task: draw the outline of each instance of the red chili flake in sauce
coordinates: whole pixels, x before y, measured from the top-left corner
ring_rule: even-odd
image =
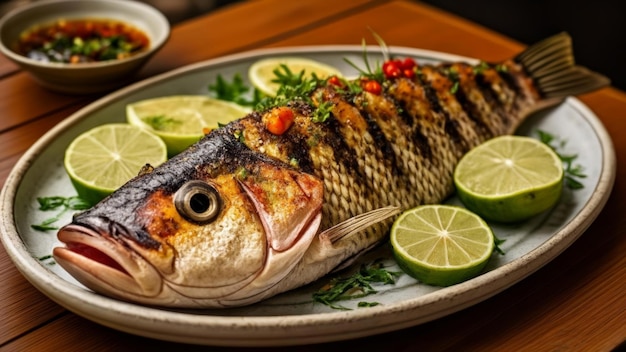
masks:
[[[39,61],[50,62],[72,63],[93,62],[122,59],[146,50],[150,43],[148,36],[142,31],[128,24],[118,21],[103,19],[79,19],[75,20],[60,20],[51,24],[36,26],[22,33],[16,47],[16,51],[20,54]]]

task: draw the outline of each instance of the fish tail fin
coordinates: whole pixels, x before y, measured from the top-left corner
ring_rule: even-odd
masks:
[[[533,45],[516,57],[515,61],[521,64],[536,84],[543,98],[563,98],[567,96],[586,93],[606,86],[610,84],[609,78],[575,64],[570,36],[566,33],[562,32]]]

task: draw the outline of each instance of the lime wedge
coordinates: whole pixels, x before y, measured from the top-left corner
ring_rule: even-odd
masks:
[[[391,230],[391,242],[395,259],[400,267],[411,276],[424,283],[439,286],[449,286],[469,279],[479,274],[488,261],[495,247],[495,238],[489,226],[480,217],[464,208],[460,207],[444,205],[427,205],[408,210],[399,216],[394,223]]]
[[[554,206],[560,197],[562,189],[563,165],[559,157],[550,147],[539,141],[529,137],[515,136],[505,136],[495,138],[473,149],[463,157],[455,169],[454,178],[458,196],[466,207],[486,219],[501,222],[515,222],[525,220]]]
[[[140,128],[127,124],[106,124],[86,131],[74,139],[65,151],[64,166],[79,196],[91,204],[95,204],[138,174],[145,165],[157,166],[167,160],[166,146],[160,138]]]
[[[127,121],[131,124],[145,129],[161,137],[167,146],[169,156],[176,155],[199,140],[209,131],[246,115],[250,109],[231,102],[200,95],[177,95],[148,99],[132,103],[126,106]]]
[[[305,79],[311,77],[313,73],[319,78],[326,78],[335,75],[342,76],[339,70],[327,64],[306,58],[294,57],[272,57],[260,60],[251,65],[248,71],[249,79],[252,85],[265,94],[269,96],[275,96],[280,85],[271,81],[277,78],[273,71],[277,69],[282,65],[286,65],[293,74],[298,74],[303,71]]]

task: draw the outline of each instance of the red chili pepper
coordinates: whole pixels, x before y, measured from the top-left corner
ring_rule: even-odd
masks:
[[[384,74],[387,79],[397,78],[402,76],[402,69],[401,69],[399,61],[395,60],[389,60],[383,63],[382,69]]]
[[[342,87],[343,85],[343,84],[338,76],[332,76],[328,79],[328,83],[330,84],[338,87]]]
[[[376,95],[380,95],[382,91],[382,87],[378,81],[374,80],[368,80],[363,83],[363,89],[368,92]]]
[[[392,79],[402,77],[413,78],[415,74],[415,68],[418,64],[412,58],[408,57],[403,60],[397,59],[389,60],[383,63],[382,69],[384,74],[387,79]]]
[[[281,135],[287,131],[290,128],[294,121],[294,113],[290,108],[286,107],[280,107],[270,112],[265,124],[268,131],[276,135]]]
[[[408,57],[401,61],[400,67],[404,70],[413,70],[417,65],[417,64],[412,58]]]

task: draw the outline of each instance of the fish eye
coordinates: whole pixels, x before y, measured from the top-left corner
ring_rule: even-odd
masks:
[[[222,205],[222,200],[217,190],[211,185],[203,181],[195,180],[186,183],[174,194],[174,204],[179,214],[190,221],[198,223],[205,223],[213,221],[217,217],[221,211]]]

